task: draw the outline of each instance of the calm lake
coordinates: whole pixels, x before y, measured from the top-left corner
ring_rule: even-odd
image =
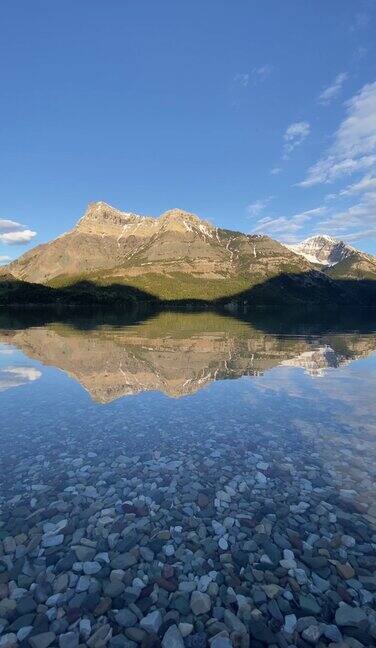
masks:
[[[206,646],[213,636],[213,647],[240,646],[334,645],[346,638],[346,646],[376,646],[376,320],[365,316],[273,314],[262,313],[243,319],[211,313],[163,313],[129,321],[119,316],[42,317],[16,312],[0,316],[0,633],[14,634],[20,644],[37,648],[55,644],[55,635],[69,634],[65,648],[78,645],[110,646]]]

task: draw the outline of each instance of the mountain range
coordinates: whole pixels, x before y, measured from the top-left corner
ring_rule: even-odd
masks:
[[[241,301],[252,303],[288,303],[333,301],[352,302],[359,300],[367,303],[375,293],[376,281],[376,259],[345,244],[325,236],[314,237],[294,246],[287,246],[265,235],[246,234],[217,227],[193,214],[179,209],[169,210],[157,218],[120,211],[103,202],[96,202],[89,205],[84,215],[73,229],[50,242],[36,247],[0,270],[0,301],[88,301],[150,300],[167,301],[199,300],[211,303]],[[367,280],[366,290],[359,280]]]

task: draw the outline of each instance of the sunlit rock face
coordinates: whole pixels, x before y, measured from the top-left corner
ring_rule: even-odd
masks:
[[[221,281],[241,278],[240,283],[233,286],[233,290],[250,285],[252,279],[258,281],[283,271],[303,272],[310,269],[309,263],[276,241],[266,236],[245,234],[219,228],[191,213],[180,209],[173,209],[165,212],[158,218],[120,211],[103,202],[90,203],[84,215],[73,229],[47,244],[38,246],[7,266],[2,272],[8,272],[17,279],[39,283],[48,283],[57,279],[62,283],[86,278],[125,282],[133,277],[158,274],[169,278],[172,274],[178,283],[177,273],[199,279],[215,279]]]
[[[29,357],[60,368],[79,381],[96,402],[106,403],[127,395],[148,391],[160,391],[172,397],[181,397],[198,391],[214,381],[250,376],[257,377],[279,365],[298,367],[315,376],[323,375],[329,367],[335,368],[356,358],[368,355],[375,347],[374,337],[331,334],[318,338],[286,336],[267,334],[245,322],[209,313],[193,315],[164,313],[134,326],[102,326],[86,330],[63,324],[55,324],[18,330],[0,330],[0,341],[16,346]]]

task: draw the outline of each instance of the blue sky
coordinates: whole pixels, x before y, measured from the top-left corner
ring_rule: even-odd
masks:
[[[263,232],[288,243],[321,231],[345,239],[362,249],[376,254],[376,3],[372,0],[269,0],[265,1],[191,0],[185,3],[174,0],[63,0],[17,0],[0,4],[1,117],[0,162],[0,259],[13,258],[38,243],[44,242],[71,228],[84,211],[88,202],[102,200],[127,211],[155,216],[172,207],[182,207],[223,227],[249,232]]]

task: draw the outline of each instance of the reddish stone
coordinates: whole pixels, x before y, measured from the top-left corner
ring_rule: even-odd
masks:
[[[150,596],[153,590],[153,585],[151,584],[149,585],[148,585],[142,589],[140,595],[140,599]]]
[[[100,601],[94,610],[93,615],[97,617],[101,616],[107,612],[111,607],[112,605],[112,601],[110,597],[105,597],[100,600]]]
[[[205,508],[210,504],[210,500],[208,496],[204,493],[199,493],[197,499],[198,506],[201,508]]]
[[[163,568],[163,577],[167,579],[169,579],[173,577],[174,575],[174,567],[170,564],[165,564]]]
[[[149,515],[149,510],[147,506],[138,506],[140,507],[136,507],[135,512],[137,516],[142,517]]]
[[[147,635],[142,639],[141,648],[160,648],[161,644],[160,640],[157,635],[151,634],[152,635]]]
[[[292,535],[289,539],[293,547],[301,551],[303,547],[302,541],[301,538],[295,535]]]
[[[177,590],[178,586],[177,582],[173,580],[168,580],[161,576],[157,578],[156,577],[156,581],[159,586],[164,589],[170,592],[173,592]]]
[[[290,577],[288,580],[289,584],[290,582],[291,589],[295,592],[299,592],[300,590],[300,586],[296,580]]]
[[[343,586],[338,586],[337,589],[337,593],[345,603],[350,604],[352,604],[353,600],[352,598],[349,594],[346,588],[342,587]]]
[[[81,616],[82,612],[79,608],[68,608],[66,614],[66,618],[69,624],[75,623]]]
[[[257,524],[258,523],[256,519],[254,519],[247,517],[239,517],[239,521],[241,526],[243,526],[247,528],[254,528]]]
[[[349,563],[343,564],[339,563],[336,565],[338,573],[342,576],[343,579],[347,580],[352,578],[355,576],[355,572],[351,565]]]

